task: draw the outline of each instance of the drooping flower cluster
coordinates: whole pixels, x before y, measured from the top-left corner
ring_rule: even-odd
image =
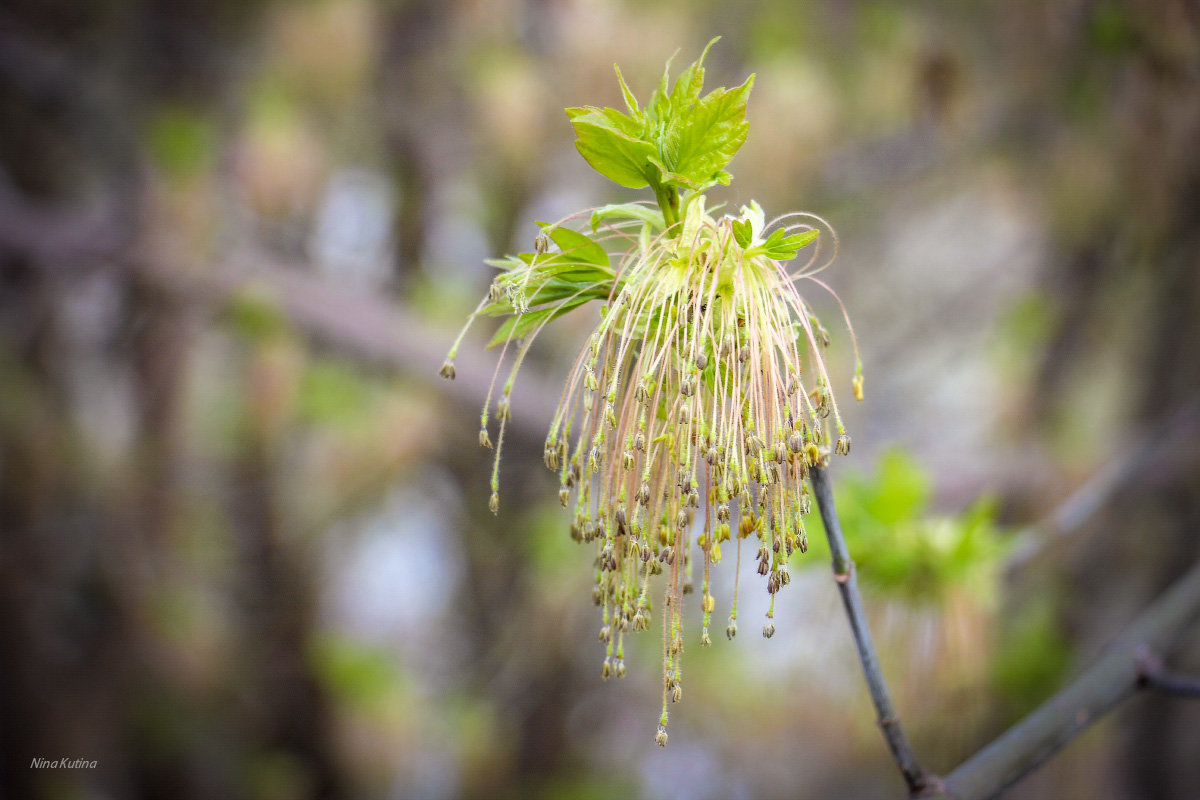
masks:
[[[532,252],[494,262],[503,269],[473,317],[509,315],[491,343],[517,352],[495,408],[499,424],[490,506],[498,509],[498,464],[513,380],[535,336],[556,317],[591,300],[602,300],[599,322],[576,357],[545,444],[545,462],[560,478],[559,500],[572,511],[571,536],[596,548],[594,600],[602,609],[603,676],[624,676],[624,634],[649,628],[657,595],[663,634],[663,706],[656,742],[666,744],[667,705],[682,698],[683,602],[697,580],[703,620],[699,643],[708,644],[717,601],[711,592],[710,572],[729,548],[756,547],[757,570],[771,599],[762,635],[772,637],[776,593],[789,583],[788,556],[807,549],[804,516],[810,511],[807,472],[832,452],[848,453],[850,447],[822,356],[830,338],[795,285],[821,269],[820,218],[797,213],[766,224],[761,209],[753,202],[736,217],[713,217],[701,192],[693,191],[682,201],[655,186],[661,209],[635,203],[591,211],[589,236],[580,214],[544,227]],[[737,633],[737,582],[725,630],[730,639]],[[485,405],[479,442],[492,445]],[[800,250],[813,251],[804,266],[787,267]],[[455,343],[442,374],[452,378]],[[861,363],[852,383],[861,400]]]

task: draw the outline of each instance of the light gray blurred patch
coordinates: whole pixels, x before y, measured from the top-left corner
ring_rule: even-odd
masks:
[[[378,288],[388,280],[392,259],[392,224],[396,203],[395,193],[389,181],[380,173],[359,169],[344,169],[334,174],[323,196],[309,245],[310,255],[322,273],[338,284],[362,288]]]
[[[490,276],[496,271],[483,263],[484,259],[504,254],[490,252],[490,245],[481,223],[483,217],[483,201],[475,185],[461,181],[447,183],[435,196],[426,250],[429,261],[439,275],[471,282],[485,274]]]
[[[448,611],[463,573],[463,556],[450,518],[445,514],[447,487],[440,485],[402,487],[393,493],[369,516],[353,524],[355,529],[329,538],[340,552],[330,559],[334,567],[328,583],[331,623],[351,635],[379,643],[417,644],[429,638],[428,633],[440,629],[436,622]]]

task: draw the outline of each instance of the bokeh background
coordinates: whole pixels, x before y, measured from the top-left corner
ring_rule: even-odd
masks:
[[[843,246],[827,279],[848,307],[864,348],[867,401],[849,411],[855,451],[833,471],[887,674],[919,754],[936,771],[951,768],[1081,670],[1200,550],[1200,9],[1188,0],[608,2],[597,0],[8,0],[0,11],[0,788],[6,798],[896,798],[903,792],[873,718],[822,547],[795,558],[769,643],[755,633],[767,596],[744,574],[743,636],[688,650],[689,681],[665,750],[652,746],[659,688],[657,630],[629,641],[629,678],[602,683],[590,551],[570,542],[540,446],[570,358],[597,312],[588,308],[540,344],[515,392],[498,517],[487,513],[489,453],[476,447],[477,415],[494,363],[484,324],[466,340],[453,384],[435,375],[458,326],[491,279],[483,258],[530,247],[537,220],[640,195],[603,182],[575,153],[564,105],[619,103],[613,61],[643,97],[674,50],[681,67],[714,35],[709,85],[759,76],[750,103],[751,134],[717,200],[820,213],[834,224]],[[1135,697],[1012,793],[1029,799],[1200,797],[1200,713],[1188,702]],[[846,398],[853,364],[831,298],[816,294],[836,339],[829,358]],[[35,757],[97,760],[95,770],[30,770]],[[1169,663],[1200,669],[1200,643],[1190,636]],[[725,604],[733,570],[729,559],[718,568]]]

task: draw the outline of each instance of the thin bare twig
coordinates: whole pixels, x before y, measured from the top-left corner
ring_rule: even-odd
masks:
[[[833,574],[843,601],[870,693],[876,709],[877,720],[893,758],[902,774],[911,797],[920,797],[941,787],[938,778],[924,769],[920,764],[904,732],[898,715],[892,703],[888,689],[880,667],[858,588],[854,562],[850,558],[833,498],[830,480],[823,468],[813,467],[810,475],[816,499],[831,550]]]
[[[1160,659],[1148,651],[1139,659],[1139,673],[1137,683],[1138,688],[1178,697],[1200,698],[1200,678],[1173,674],[1165,669]]]

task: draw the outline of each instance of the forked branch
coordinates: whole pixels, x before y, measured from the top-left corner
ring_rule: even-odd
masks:
[[[983,800],[994,797],[1042,764],[1128,695],[1140,688],[1186,697],[1200,697],[1200,680],[1171,675],[1162,669],[1160,658],[1200,613],[1200,563],[1195,566],[1143,613],[1107,653],[1075,681],[942,779],[922,768],[901,727],[882,674],[862,606],[853,564],[848,553],[827,474],[820,468],[812,469],[812,482],[831,548],[834,575],[847,613],[882,733],[907,785],[910,797],[941,798],[948,800]]]

